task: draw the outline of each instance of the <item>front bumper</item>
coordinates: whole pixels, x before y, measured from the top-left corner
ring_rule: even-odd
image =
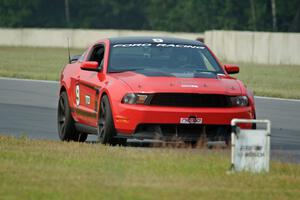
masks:
[[[168,107],[155,106],[139,105],[135,105],[123,104],[118,102],[114,102],[113,111],[114,121],[115,127],[118,133],[129,136],[136,132],[137,128],[140,124],[160,124],[164,125],[169,124],[180,124],[180,118],[187,118],[193,116],[202,119],[202,125],[230,125],[231,120],[234,118],[249,119],[253,119],[255,114],[253,112],[250,106],[246,107],[222,108],[190,108]],[[246,124],[244,128],[251,128],[251,125]]]

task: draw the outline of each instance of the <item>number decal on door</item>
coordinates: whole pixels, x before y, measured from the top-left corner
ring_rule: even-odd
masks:
[[[76,85],[75,89],[76,99],[76,105],[79,106],[80,104],[80,89],[79,85]]]

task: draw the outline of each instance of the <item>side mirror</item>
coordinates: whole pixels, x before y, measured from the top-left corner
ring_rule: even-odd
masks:
[[[99,66],[98,62],[94,61],[85,61],[83,62],[82,62],[80,67],[82,70],[93,71],[99,71]]]
[[[225,64],[224,67],[225,69],[228,74],[234,74],[239,73],[239,66],[237,65],[229,64]]]

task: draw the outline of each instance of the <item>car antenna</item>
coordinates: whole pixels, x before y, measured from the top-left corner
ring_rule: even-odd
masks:
[[[69,48],[70,44],[69,41],[69,37],[67,38],[68,52],[68,60],[69,64],[71,64],[71,60],[70,51],[70,46]]]

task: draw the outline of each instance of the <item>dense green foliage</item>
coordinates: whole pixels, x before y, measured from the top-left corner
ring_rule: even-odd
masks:
[[[206,30],[217,29],[270,31],[275,30],[286,32],[300,32],[300,0],[213,0],[91,0],[87,1],[77,0],[30,0],[26,1],[22,0],[0,0],[0,27],[47,27],[95,28],[130,29],[141,29],[192,32],[202,32]],[[273,27],[272,2],[276,4],[276,28]]]

